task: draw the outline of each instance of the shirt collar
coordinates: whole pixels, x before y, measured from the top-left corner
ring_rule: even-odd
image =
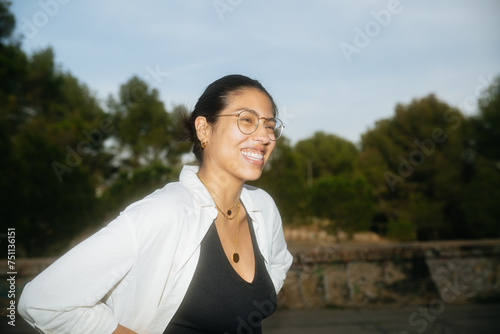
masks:
[[[215,204],[210,194],[196,174],[197,174],[199,170],[199,166],[189,165],[185,165],[182,170],[180,174],[180,181],[191,193],[196,203],[201,207],[210,207],[215,208]],[[262,211],[256,207],[252,199],[249,191],[245,185],[242,190],[241,197],[242,202],[243,202],[248,213],[258,212]]]
[[[208,191],[201,182],[197,175],[196,175],[199,170],[199,166],[185,165],[182,170],[180,174],[180,181],[190,192],[197,205],[198,204],[201,207],[215,207],[213,200]]]

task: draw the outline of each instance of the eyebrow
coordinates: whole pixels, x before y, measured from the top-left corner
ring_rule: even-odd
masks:
[[[236,113],[244,111],[248,111],[256,113],[259,117],[260,118],[265,118],[267,120],[274,119],[277,117],[273,116],[269,118],[261,116],[257,111],[251,108],[245,107],[244,107],[236,110],[235,109],[235,113]]]

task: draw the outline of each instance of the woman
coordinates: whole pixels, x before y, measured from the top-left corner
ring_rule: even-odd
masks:
[[[172,183],[131,205],[106,227],[68,252],[26,286],[19,302],[19,312],[29,323],[43,333],[261,333],[261,321],[275,310],[276,298],[292,260],[283,237],[280,215],[271,197],[262,190],[244,185],[245,181],[258,179],[284,127],[276,117],[277,108],[270,95],[259,82],[240,75],[229,75],[210,84],[198,101],[191,115],[184,122],[194,144],[193,150],[200,167],[184,166],[179,181]]]

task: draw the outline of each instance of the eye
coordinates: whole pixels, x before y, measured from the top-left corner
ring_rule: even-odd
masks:
[[[273,119],[271,119],[266,122],[266,128],[274,131],[275,128],[276,130],[276,121]]]
[[[240,117],[240,122],[246,123],[249,124],[254,124],[255,122],[255,117],[253,115],[241,114]]]

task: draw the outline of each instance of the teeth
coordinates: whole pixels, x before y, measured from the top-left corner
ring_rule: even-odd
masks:
[[[250,157],[256,159],[263,159],[263,155],[259,153],[249,152],[242,152],[242,154],[248,157]]]

